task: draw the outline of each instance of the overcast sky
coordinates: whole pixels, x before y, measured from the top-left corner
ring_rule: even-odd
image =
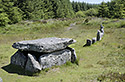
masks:
[[[71,2],[74,1],[78,1],[76,2],[80,1],[78,2],[84,2],[88,3],[97,4],[101,3],[102,1],[107,2],[112,0],[70,0]]]

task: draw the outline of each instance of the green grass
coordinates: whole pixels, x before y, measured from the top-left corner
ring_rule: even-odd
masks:
[[[97,31],[99,29],[100,25],[100,21],[104,21],[104,19],[100,19],[96,18],[89,21],[92,24],[87,24],[81,23],[85,20],[83,19],[75,20],[75,19],[69,23],[65,25],[66,20],[58,24],[51,25],[47,24],[45,25],[44,29],[39,27],[43,25],[38,23],[29,25],[23,25],[19,24],[13,25],[8,25],[6,28],[8,28],[9,32],[6,32],[4,27],[0,29],[1,36],[0,34],[0,68],[1,66],[0,72],[0,76],[3,80],[3,82],[53,82],[92,82],[96,81],[109,82],[113,82],[117,81],[121,82],[125,80],[125,32],[125,28],[115,27],[114,24],[118,24],[115,22],[113,22],[113,26],[109,27],[112,20],[108,19],[107,18],[108,22],[102,24],[106,27],[104,29],[105,33],[103,39],[89,47],[84,47],[82,46],[86,43],[86,39],[88,38],[93,39],[91,38],[96,37]],[[7,66],[10,62],[10,58],[16,51],[16,49],[13,49],[11,46],[14,42],[24,40],[28,40],[41,38],[45,38],[47,37],[55,37],[68,38],[72,38],[78,41],[74,44],[70,45],[70,47],[75,48],[77,56],[79,61],[75,61],[80,65],[72,64],[68,62],[65,65],[52,67],[52,68],[41,71],[39,75],[35,76],[29,76],[25,75],[25,72],[20,69],[16,70],[16,67],[14,68],[10,66],[8,68],[11,72],[13,71],[14,73],[9,73],[3,69],[1,68]],[[69,24],[76,21],[80,21],[78,25],[74,26],[69,30],[67,30]],[[121,19],[118,23],[124,22]],[[61,23],[65,23],[62,26]],[[19,32],[18,30],[18,26],[20,30]],[[97,22],[96,23],[96,24],[93,23]],[[12,28],[12,29],[9,28],[13,27]],[[14,29],[16,30],[11,30]],[[117,77],[119,78],[114,78]]]

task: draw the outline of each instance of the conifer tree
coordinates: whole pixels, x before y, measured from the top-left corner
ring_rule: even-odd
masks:
[[[8,15],[4,12],[3,7],[2,1],[0,0],[0,26],[4,26],[7,25],[10,20],[9,21]]]
[[[125,16],[125,2],[121,0],[114,0],[110,2],[108,6],[110,11],[108,12],[110,13],[109,17],[112,18],[124,18]]]
[[[109,13],[109,11],[108,7],[105,2],[102,2],[100,6],[99,5],[98,15],[101,17],[108,17]]]
[[[40,19],[44,16],[41,15],[43,15],[43,11],[41,5],[43,4],[43,0],[16,0],[18,1],[14,4],[18,4],[17,5],[23,12],[23,19]]]
[[[53,18],[54,16],[53,8],[52,3],[52,1],[50,0],[43,0],[43,4],[44,3],[42,6],[44,14],[43,18],[46,19]]]
[[[57,17],[61,18],[68,17],[69,18],[74,16],[74,12],[71,4],[69,0],[59,0],[58,5],[57,11],[56,14],[57,12]]]
[[[14,3],[10,0],[3,0],[1,1],[2,9],[1,13],[5,13],[1,15],[3,15],[4,16],[2,17],[7,16],[10,21],[8,22],[9,24],[16,23],[22,20],[21,10],[17,7],[14,7]],[[7,18],[6,17],[6,19],[7,19]]]

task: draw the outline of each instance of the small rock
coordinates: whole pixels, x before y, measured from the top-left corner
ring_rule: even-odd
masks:
[[[42,69],[49,68],[56,65],[58,65],[56,66],[64,64],[68,61],[71,61],[71,51],[69,49],[66,49],[58,51],[52,53],[44,54],[40,56],[39,61]]]
[[[91,46],[92,42],[90,39],[87,39],[86,43],[83,47],[87,46]]]
[[[76,25],[76,22],[71,24],[70,25],[71,28],[73,26]]]
[[[1,76],[0,78],[0,82],[3,82]]]
[[[69,45],[76,42],[75,40],[67,38],[59,38],[54,37],[50,38],[46,38],[34,40],[22,41],[14,43],[12,46],[14,48],[26,51],[32,51],[39,52],[48,53],[60,50],[64,49]]]
[[[11,58],[11,64],[13,64],[21,66],[23,69],[25,66],[25,64],[27,60],[27,56],[26,58],[25,53],[20,50],[18,50]]]
[[[94,38],[92,38],[92,43],[93,45],[96,41],[96,37]]]

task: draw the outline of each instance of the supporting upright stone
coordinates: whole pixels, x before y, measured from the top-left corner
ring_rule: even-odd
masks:
[[[12,56],[11,57],[11,64],[13,64],[21,66],[23,69],[25,66],[25,64],[27,60],[27,56],[26,58],[25,53],[20,50],[19,50]]]
[[[92,43],[93,45],[96,41],[96,37],[92,38]]]
[[[66,49],[69,49],[71,52],[71,62],[74,63],[76,61],[77,57],[76,53],[74,48],[67,47]]]
[[[92,42],[90,39],[87,39],[86,43],[83,47],[87,46],[91,46]]]
[[[31,72],[37,72],[41,70],[41,67],[35,56],[28,53],[28,58],[25,68],[25,70],[27,70]]]
[[[58,51],[52,53],[44,54],[39,57],[39,61],[42,69],[49,68],[56,65],[58,65],[56,66],[64,64],[68,61],[71,61],[71,51],[69,49],[66,49]]]

